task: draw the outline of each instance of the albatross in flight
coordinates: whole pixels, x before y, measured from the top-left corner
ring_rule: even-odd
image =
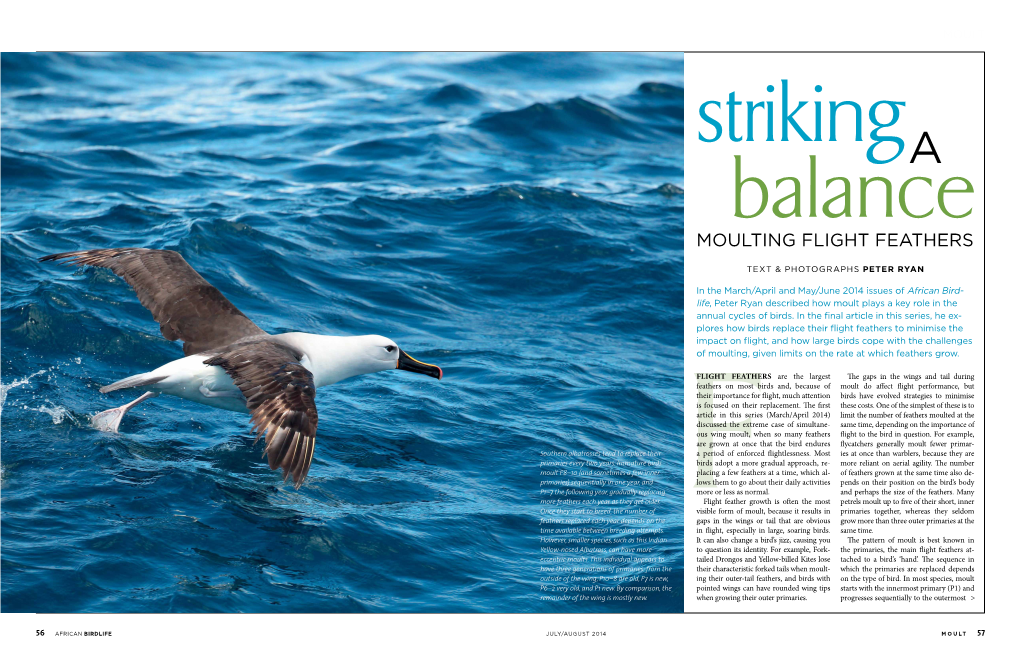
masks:
[[[270,335],[257,326],[198,273],[176,251],[135,248],[120,248],[76,251],[43,256],[42,261],[60,260],[65,263],[109,268],[133,287],[142,305],[150,311],[166,340],[183,340],[185,356],[149,372],[131,376],[101,388],[102,393],[143,386],[147,391],[136,399],[120,407],[97,414],[92,421],[98,427],[116,432],[125,413],[145,400],[164,393],[219,408],[248,413],[257,440],[264,435],[269,465],[274,470],[282,467],[284,480],[289,477],[298,488],[307,476],[314,451],[318,416],[314,400],[317,389],[357,375],[398,368],[442,379],[441,367],[417,361],[388,338],[376,335],[345,337],[294,332]]]

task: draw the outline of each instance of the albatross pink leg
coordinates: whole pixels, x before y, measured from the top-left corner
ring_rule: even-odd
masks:
[[[129,410],[148,399],[157,396],[159,393],[149,391],[133,401],[120,407],[98,413],[92,417],[91,422],[94,427],[102,431],[118,433],[119,426],[124,416]]]

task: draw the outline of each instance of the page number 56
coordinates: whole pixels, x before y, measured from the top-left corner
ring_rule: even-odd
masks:
[[[44,636],[45,634],[44,630],[39,629],[41,630],[36,630],[36,636]]]

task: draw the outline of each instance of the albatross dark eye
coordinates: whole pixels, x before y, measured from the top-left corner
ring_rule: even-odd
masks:
[[[394,351],[396,347],[392,345],[389,345],[385,347],[385,348],[387,352],[392,352]]]

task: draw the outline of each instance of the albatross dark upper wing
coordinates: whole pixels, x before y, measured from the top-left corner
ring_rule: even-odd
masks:
[[[184,352],[188,355],[222,347],[244,337],[261,335],[265,333],[190,266],[178,252],[137,248],[119,248],[76,251],[44,256],[41,261],[60,260],[70,264],[87,265],[108,268],[131,285],[143,306],[150,310],[164,337],[172,341],[180,339],[184,341]]]
[[[300,354],[288,347],[272,341],[263,340],[235,348],[206,360],[205,364],[220,366],[230,375],[247,400],[253,430],[260,436],[264,433],[266,438],[266,451],[271,469],[283,468],[284,478],[291,477],[296,487],[300,487],[308,473],[314,450],[318,417],[314,401],[315,389],[312,373],[300,364]]]

